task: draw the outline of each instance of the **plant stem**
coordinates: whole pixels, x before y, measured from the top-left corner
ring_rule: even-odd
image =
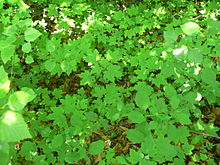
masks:
[[[191,131],[189,132],[194,134],[206,136],[215,138],[220,139],[220,137],[218,136],[211,135],[203,132],[194,131],[190,130]]]

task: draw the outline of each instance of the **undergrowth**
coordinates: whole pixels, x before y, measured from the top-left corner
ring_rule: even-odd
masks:
[[[219,135],[220,117],[220,76],[219,72],[220,42],[219,2],[214,0],[205,1],[175,0],[164,1],[154,0],[102,0],[98,1],[76,0],[63,1],[59,0],[1,0],[0,5],[0,112],[0,164],[25,165],[128,165],[148,165],[167,164],[172,165],[217,164],[220,160],[220,139]]]

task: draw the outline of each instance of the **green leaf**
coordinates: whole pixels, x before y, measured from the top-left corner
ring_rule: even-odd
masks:
[[[179,165],[177,164],[181,165],[179,164],[185,164],[185,163],[184,159],[176,158],[175,158],[172,164],[173,165]]]
[[[18,0],[9,0],[7,1],[11,4],[18,3]]]
[[[60,66],[63,72],[65,72],[69,75],[72,71],[73,70],[71,61],[63,60],[65,61],[61,62]]]
[[[175,116],[176,122],[181,122],[179,123],[186,124],[187,125],[192,123],[189,117],[190,117],[190,116],[189,112],[185,112],[179,111],[181,112],[173,112],[172,115],[174,118]]]
[[[120,67],[115,65],[110,65],[109,67],[108,65],[108,70],[104,72],[104,74],[103,78],[108,80],[109,81],[114,82],[115,81],[115,77],[118,78],[119,78],[123,75],[122,74],[120,70]]]
[[[139,108],[143,109],[147,109],[149,107],[150,103],[149,94],[148,96],[147,92],[143,91],[138,91],[136,94],[135,98],[135,102]]]
[[[1,160],[0,158],[0,164],[3,165],[8,165],[9,161],[9,147],[8,143],[2,142],[0,140],[0,156]]]
[[[176,42],[177,39],[179,35],[180,34],[178,30],[172,29],[169,30],[164,32],[164,38],[167,43],[172,43]]]
[[[213,84],[216,80],[216,75],[214,71],[208,68],[204,69],[201,71],[201,77],[204,82],[208,84]]]
[[[179,142],[183,143],[187,143],[187,136],[189,136],[190,135],[188,130],[187,127],[179,127],[177,128],[173,125],[169,125],[167,132],[168,138],[176,144]]]
[[[138,82],[136,86],[135,84],[135,89],[138,91],[143,91],[147,94],[146,95],[150,96],[152,94],[153,90],[153,89],[150,85],[146,85],[146,83],[144,82]]]
[[[193,49],[188,52],[188,57],[189,61],[194,63],[197,64],[201,64],[203,59],[202,53],[200,49],[196,48]]]
[[[179,60],[185,60],[185,59],[187,56],[188,48],[184,45],[183,45],[179,48],[177,48],[173,50],[173,55]]]
[[[11,58],[14,54],[15,50],[15,47],[13,45],[9,45],[9,46],[4,48],[4,49],[1,50],[1,58],[4,64],[6,64]]]
[[[44,63],[46,69],[50,72],[52,72],[52,71],[55,67],[56,66],[56,62],[53,61],[53,60],[49,60]]]
[[[116,159],[118,163],[123,164],[127,164],[127,162],[123,156],[117,156]]]
[[[53,41],[49,40],[48,40],[46,45],[46,49],[51,53],[55,51],[56,47],[55,43]]]
[[[23,109],[26,105],[27,103],[27,99],[29,96],[28,94],[22,91],[18,91],[9,96],[9,99],[8,104],[10,108],[10,109],[15,110],[19,110]]]
[[[77,152],[67,152],[65,156],[65,161],[70,164],[74,164],[74,163],[79,161],[80,159],[80,154]]]
[[[169,160],[170,161],[177,155],[177,151],[175,150],[175,146],[171,145],[169,139],[167,138],[159,137],[157,140],[157,141],[156,145],[158,150],[157,152],[160,156],[162,158],[165,160]]]
[[[98,115],[94,112],[90,111],[91,112],[85,112],[85,116],[86,116],[88,120],[92,121],[96,121],[98,119]]]
[[[0,68],[0,98],[1,98],[5,97],[8,92],[9,92],[10,88],[10,82],[8,78],[8,76],[3,67],[2,65]]]
[[[207,20],[208,26],[207,30],[208,30],[209,35],[214,35],[220,32],[220,22],[216,20],[214,20],[210,18],[210,19]]]
[[[21,114],[9,110],[2,115],[0,119],[0,141],[7,142],[14,142],[27,138],[32,138],[30,134],[26,124]]]
[[[24,108],[28,102],[32,101],[35,96],[35,94],[33,90],[29,88],[25,88],[27,87],[23,88],[22,87],[23,91],[18,91],[9,96],[9,99],[8,104],[10,109],[15,110],[20,110]]]
[[[144,134],[136,129],[128,129],[126,132],[128,138],[131,142],[136,143],[141,143],[144,139]]]
[[[25,32],[25,40],[28,42],[36,40],[41,34],[39,31],[33,28],[28,28]]]
[[[33,63],[34,61],[32,57],[33,56],[27,56],[25,60],[26,63],[29,64]]]
[[[102,153],[105,145],[105,142],[101,140],[97,140],[99,141],[92,142],[89,147],[89,154],[94,155],[96,155]]]
[[[25,43],[22,47],[22,51],[25,53],[29,53],[31,50],[31,44],[29,43]]]
[[[67,127],[67,123],[65,115],[63,113],[63,109],[59,107],[52,107],[52,110],[54,112],[50,114],[46,117],[50,120],[54,120],[53,123],[54,125],[58,125],[60,127],[65,127],[63,128]],[[74,118],[74,116],[71,117]],[[79,120],[80,122],[80,119]]]
[[[62,134],[61,134],[54,136],[51,143],[50,147],[54,149],[58,148],[62,146],[64,142],[64,138]]]
[[[10,88],[10,80],[6,80],[4,83],[0,83],[0,98],[1,98],[5,97],[8,92],[9,92]]]
[[[25,157],[26,160],[32,160],[33,155],[31,154],[37,152],[37,148],[36,144],[30,141],[24,141],[23,143],[22,141],[22,146],[20,152],[19,150],[20,155]]]
[[[137,111],[133,111],[128,114],[128,118],[134,123],[140,123],[144,121],[145,121],[145,119],[142,113]]]
[[[179,108],[178,107],[180,103],[180,100],[177,96],[176,94],[174,97],[173,95],[170,99],[170,103],[173,109]]]
[[[115,154],[115,153],[114,149],[110,148],[109,148],[106,153],[106,157],[108,161],[109,160],[113,159],[113,158]]]
[[[135,151],[134,149],[130,149],[130,153],[129,151],[130,157],[129,157],[126,159],[130,161],[128,162],[132,162],[130,163],[134,164],[138,163],[141,159],[142,153],[141,155],[140,151]]]
[[[5,72],[4,68],[1,64],[0,69],[0,83],[4,83],[6,79],[7,80],[8,79],[8,75],[7,72]]]
[[[152,153],[155,147],[155,143],[153,138],[151,134],[149,134],[144,140],[144,141],[141,145],[141,150],[144,152],[142,153],[148,154]]]
[[[200,32],[200,28],[198,24],[193,22],[189,22],[187,23],[186,23],[182,25],[181,26],[182,31],[186,34],[190,36],[193,35],[198,34]]]
[[[22,89],[21,87],[21,91],[25,92],[29,94],[28,101],[28,102],[32,101],[35,97],[36,96],[34,91],[33,90],[33,89],[27,87],[23,87]]]
[[[166,97],[171,98],[172,98],[172,97],[177,95],[177,93],[175,89],[172,85],[168,84],[169,85],[164,86],[164,89],[165,93],[164,93]]]

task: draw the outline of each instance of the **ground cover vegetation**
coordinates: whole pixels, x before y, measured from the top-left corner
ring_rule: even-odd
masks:
[[[220,4],[218,0],[100,0],[1,0],[0,6],[0,165],[10,164],[15,165],[152,165],[167,164],[172,165],[199,164],[216,165],[220,160],[220,139],[219,135],[220,117],[220,73],[220,37]]]

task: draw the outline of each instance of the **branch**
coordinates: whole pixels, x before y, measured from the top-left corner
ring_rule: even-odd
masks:
[[[190,130],[189,132],[194,134],[206,136],[215,138],[220,139],[220,137],[218,136],[211,135],[203,132],[199,132]]]

